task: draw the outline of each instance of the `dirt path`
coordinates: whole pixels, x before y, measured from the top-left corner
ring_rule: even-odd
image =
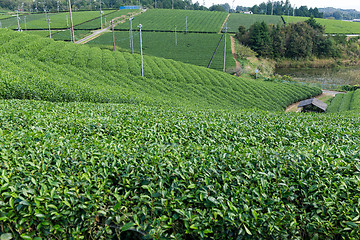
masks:
[[[220,29],[218,33],[222,33],[221,32],[224,27],[224,26],[228,20],[229,16],[230,18],[230,13],[228,13],[228,14]]]
[[[237,55],[235,47],[235,38],[232,36],[230,36],[231,42],[231,48],[233,57],[236,63],[236,72],[237,72],[241,69],[241,65],[239,61],[238,63],[237,56]]]
[[[323,90],[322,89],[323,93],[315,97],[316,98],[320,100],[328,99],[336,96],[336,94],[340,94],[344,92],[331,91],[327,90]],[[285,112],[297,112],[297,106],[298,106],[300,102],[297,102],[292,104],[286,108]]]
[[[103,29],[94,31],[91,35],[87,36],[86,37],[75,42],[77,44],[84,44],[100,36],[106,32],[108,32],[112,26],[111,25]],[[134,14],[132,14],[128,17],[121,16],[116,18],[112,19],[115,23],[114,22],[114,27],[119,24],[122,23],[123,23],[130,18],[145,12],[146,10],[146,9],[142,11]],[[122,19],[121,21],[115,22],[116,21],[120,19]]]

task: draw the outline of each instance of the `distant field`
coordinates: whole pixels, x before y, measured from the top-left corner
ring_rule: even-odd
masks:
[[[115,18],[123,16],[127,16],[132,13],[140,11],[138,10],[134,10],[122,9],[124,10],[120,10],[112,12],[103,17],[103,25],[106,26],[110,25],[111,20]],[[98,17],[90,21],[85,22],[75,26],[74,27],[75,30],[79,30],[92,29],[90,30],[99,29],[101,26],[101,20],[99,15]]]
[[[14,17],[12,15],[2,14],[0,14],[0,20],[3,19]]]
[[[137,26],[142,23],[143,27],[142,30],[167,31],[174,31],[175,25],[176,25],[178,31],[186,31],[186,16],[188,21],[188,31],[201,32],[211,32],[215,33],[220,31],[222,25],[226,18],[227,14],[228,13],[222,12],[196,11],[192,10],[182,10],[160,9],[151,9],[140,15],[134,18],[133,23],[133,28],[138,28]],[[129,20],[123,24],[118,25],[116,29],[120,29],[125,30],[129,29],[130,25]]]
[[[256,14],[246,14],[234,13],[230,15],[228,22],[229,32],[233,32],[233,33],[238,31],[238,27],[241,25],[246,26],[244,27],[248,28],[253,24],[256,22],[261,22],[263,21],[268,24],[283,24],[281,17],[279,16],[260,15]]]
[[[316,21],[320,23],[321,25],[325,26],[325,32],[331,34],[331,33],[348,34],[360,34],[360,23],[358,22],[351,22],[338,20],[326,19],[322,19],[316,18]],[[288,17],[290,18],[284,16],[284,20],[290,22],[290,23],[294,22],[298,22],[305,21],[310,18],[306,17]]]
[[[59,30],[55,31],[51,31],[52,35],[52,39],[59,41],[71,41],[71,39],[70,30]],[[75,32],[74,30],[75,36],[75,40],[78,40],[83,38],[91,33],[90,31],[86,30],[76,30]],[[27,31],[27,33],[44,37],[49,37],[49,31],[47,30],[37,30],[35,31]]]
[[[221,34],[208,34],[190,33],[186,34],[182,33],[177,33],[178,45],[175,46],[175,33],[153,32],[143,32],[143,49],[145,54],[179,61],[205,67],[207,66],[218,43],[221,37]],[[223,57],[224,41],[223,39],[211,65],[211,69],[223,70]],[[116,32],[116,46],[126,49],[130,49],[129,36],[129,32]],[[94,40],[89,43],[91,45],[112,45],[112,33],[107,33]],[[226,67],[229,68],[235,67],[235,63],[232,56],[230,38],[228,35],[227,40],[227,48]],[[140,52],[139,39],[139,33],[134,31],[134,48],[135,52]]]
[[[69,24],[70,26],[70,20],[69,13],[65,12],[60,13],[38,14],[32,14],[20,16],[20,27],[25,30],[25,21],[26,23],[26,29],[48,29],[47,15],[49,16],[51,24],[51,28],[58,29],[66,29]],[[100,28],[100,15],[99,11],[85,11],[81,12],[73,12],[73,17],[74,25],[78,25],[97,18],[99,22],[98,26],[93,28]],[[17,29],[17,21],[16,17],[13,17],[2,20],[2,27],[5,28]],[[115,10],[108,10],[103,12],[106,14],[115,13]]]

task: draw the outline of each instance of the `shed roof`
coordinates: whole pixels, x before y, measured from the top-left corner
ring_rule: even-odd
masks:
[[[313,99],[308,99],[304,100],[299,103],[298,108],[301,107],[307,106],[309,105],[313,105],[323,110],[324,111],[326,111],[327,107],[327,104],[315,98],[311,98]]]

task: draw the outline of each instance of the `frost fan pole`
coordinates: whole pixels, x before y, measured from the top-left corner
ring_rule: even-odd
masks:
[[[112,26],[113,40],[114,53],[116,50],[115,38],[114,27],[114,21],[112,20],[111,22]]]
[[[74,33],[73,22],[72,13],[71,0],[69,0],[69,10],[70,14],[71,30],[71,34],[73,43],[75,43],[75,38]]]
[[[140,23],[139,26],[138,26],[140,30],[140,42],[141,58],[141,76],[144,77],[143,66],[143,56],[142,41],[142,31],[141,33],[142,26]]]
[[[223,68],[223,72],[225,72],[226,68],[225,70],[226,66],[225,68],[226,62],[226,36],[228,27],[227,29],[227,22],[226,24],[225,30],[225,34],[224,49],[224,53]]]
[[[49,15],[47,20],[48,20],[49,36],[49,38],[53,38],[51,36],[51,27],[50,22],[51,24],[50,20]]]
[[[19,11],[17,10],[17,18],[18,30],[20,33],[21,29],[20,31],[20,26],[19,19],[20,21],[19,14],[18,15]]]

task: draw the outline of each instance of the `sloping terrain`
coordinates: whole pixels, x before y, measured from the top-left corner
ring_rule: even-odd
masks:
[[[2,30],[1,32],[0,47],[2,65],[1,80],[2,85],[1,98],[38,99],[52,101],[81,101],[104,102],[135,102],[153,105],[161,103],[179,106],[241,109],[246,108],[256,108],[266,110],[281,110],[293,102],[318,94],[322,90],[293,84],[280,84],[251,80],[245,80],[217,71],[165,59],[146,56],[144,58],[144,77],[141,77],[140,58],[139,54],[122,53],[75,45],[71,43],[59,42],[37,36]]]

